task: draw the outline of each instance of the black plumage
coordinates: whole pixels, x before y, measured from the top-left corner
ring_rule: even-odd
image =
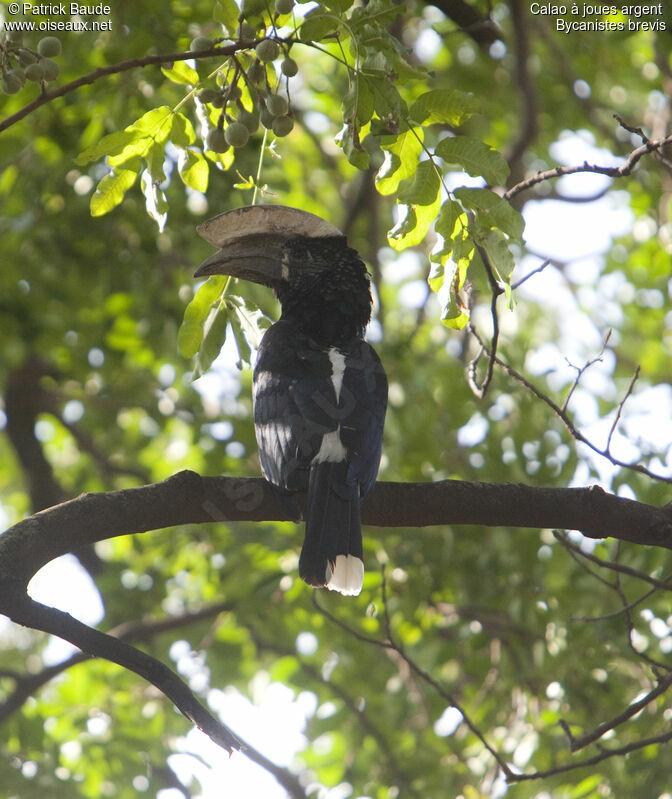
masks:
[[[306,533],[299,565],[300,576],[311,585],[326,586],[350,595],[360,593],[363,576],[363,557],[359,499],[374,486],[380,460],[387,395],[386,375],[374,350],[364,340],[364,332],[370,318],[372,302],[368,272],[355,250],[348,247],[344,236],[321,219],[294,209],[258,206],[221,215],[214,221],[244,221],[236,235],[221,223],[222,234],[208,236],[213,243],[223,242],[222,249],[197,271],[197,275],[226,273],[263,283],[273,288],[282,306],[281,319],[266,332],[258,350],[253,382],[254,420],[262,471],[266,479],[275,486],[289,513],[295,515],[294,492],[306,493]]]

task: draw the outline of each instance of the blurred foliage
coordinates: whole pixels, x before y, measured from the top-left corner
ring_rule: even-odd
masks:
[[[575,442],[546,404],[497,369],[485,399],[475,398],[464,374],[477,349],[464,327],[468,320],[488,334],[491,297],[479,247],[509,287],[540,265],[521,245],[523,201],[552,202],[561,184],[544,183],[520,196],[515,210],[492,192],[557,164],[558,145],[568,139],[625,157],[641,140],[615,123],[613,113],[657,138],[667,134],[672,88],[672,18],[665,8],[662,31],[558,34],[552,17],[530,15],[527,3],[472,0],[470,6],[497,31],[490,45],[459,29],[449,14],[459,3],[330,2],[298,5],[274,19],[299,72],[288,82],[270,61],[255,85],[253,40],[275,35],[266,3],[244,3],[252,38],[235,55],[130,68],[54,99],[0,133],[0,325],[1,329],[0,496],[7,525],[60,498],[157,481],[185,467],[205,474],[258,475],[251,411],[249,370],[235,367],[253,359],[249,329],[278,313],[272,296],[258,287],[206,283],[197,294],[190,274],[212,250],[194,232],[205,217],[258,199],[302,207],[341,226],[371,266],[379,298],[371,333],[392,385],[380,479],[410,481],[448,478],[561,486],[593,483],[652,504],[669,502],[668,484],[599,460]],[[103,600],[105,630],[134,619],[166,619],[225,600],[224,612],[146,637],[142,646],[179,669],[215,708],[218,693],[234,688],[258,699],[259,676],[316,698],[297,765],[324,787],[349,782],[356,797],[617,797],[669,791],[669,747],[656,742],[628,754],[505,788],[491,755],[467,725],[447,722],[454,701],[513,769],[542,772],[601,754],[595,745],[571,755],[561,721],[578,737],[620,713],[667,672],[672,644],[670,593],[588,562],[545,530],[451,528],[367,530],[365,590],[357,600],[312,593],[296,576],[301,529],[292,525],[219,523],[104,541],[86,562]],[[632,221],[589,266],[554,253],[555,261],[512,292],[513,313],[500,300],[500,355],[561,405],[577,369],[596,357],[609,329],[613,331],[601,360],[584,373],[568,408],[581,428],[602,447],[637,364],[642,373],[614,434],[614,450],[662,475],[670,474],[670,271],[672,182],[668,167],[647,156],[632,176],[613,183],[613,212],[628,208]],[[184,750],[188,723],[137,677],[103,662],[84,662],[49,682],[4,722],[0,745],[0,782],[7,797],[134,797],[177,785],[166,757]],[[111,32],[64,32],[55,89],[102,66],[150,55],[187,52],[200,36],[228,47],[240,31],[234,2],[114,3]],[[1,627],[0,697],[10,697],[19,676],[41,672],[47,637],[9,625]],[[277,93],[289,97],[293,131],[284,137],[261,125],[236,149],[208,150],[208,134],[261,111]],[[603,747],[616,749],[671,732],[669,701],[664,694],[604,737]],[[594,545],[573,537],[585,551],[664,581],[668,573],[666,552],[607,541]],[[31,82],[0,100],[6,118],[39,95]],[[440,685],[443,693],[417,675],[409,660]],[[391,632],[398,650],[375,646]],[[234,85],[226,114],[216,105]],[[25,34],[24,45],[35,50],[39,35]],[[196,97],[205,87],[217,103]]]

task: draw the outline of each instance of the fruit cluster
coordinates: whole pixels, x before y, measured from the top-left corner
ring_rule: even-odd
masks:
[[[281,77],[289,78],[298,74],[298,65],[290,56],[287,44],[275,36],[266,36],[257,42],[260,25],[252,25],[246,18],[246,2],[238,19],[235,34],[237,41],[244,44],[249,42],[249,56],[235,59],[234,75],[222,86],[201,88],[198,94],[199,101],[213,109],[221,109],[216,116],[210,115],[214,126],[207,135],[206,148],[214,153],[224,153],[231,147],[237,148],[244,147],[252,134],[258,130],[260,124],[278,137],[285,137],[293,130],[294,122],[288,94],[279,93],[280,83],[274,70],[267,71],[271,64],[280,58],[279,71]],[[200,35],[191,41],[190,50],[196,53],[216,46],[216,42]],[[294,7],[294,0],[275,0],[274,24],[279,16],[291,13]]]
[[[58,77],[60,70],[58,65],[53,59],[61,54],[62,47],[60,39],[55,36],[48,36],[39,40],[36,51],[23,45],[23,34],[19,31],[7,31],[5,39],[0,45],[0,66],[2,75],[1,84],[3,93],[10,95],[18,92],[27,81],[43,84],[54,80]]]

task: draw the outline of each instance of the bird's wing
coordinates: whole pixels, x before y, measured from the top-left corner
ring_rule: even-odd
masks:
[[[324,434],[337,429],[338,421],[333,412],[338,405],[331,379],[331,363],[326,353],[289,323],[281,321],[272,326],[265,334],[259,349],[253,379],[254,419],[262,471],[268,481],[282,488],[294,491],[307,489],[310,464],[320,448]]]
[[[342,417],[340,424],[340,438],[348,453],[347,458],[349,463],[348,480],[359,483],[361,495],[365,494],[375,485],[382,449],[382,440],[387,400],[388,384],[382,364],[373,348],[364,341],[358,341],[346,355],[344,378],[339,400]]]

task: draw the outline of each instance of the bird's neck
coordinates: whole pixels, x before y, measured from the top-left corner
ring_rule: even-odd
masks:
[[[354,251],[346,247],[338,253],[330,252],[328,266],[319,270],[305,269],[294,270],[294,278],[291,283],[278,287],[276,292],[282,306],[282,319],[290,322],[323,347],[345,347],[350,340],[363,338],[365,329],[370,319],[372,302],[368,275],[364,266]]]

